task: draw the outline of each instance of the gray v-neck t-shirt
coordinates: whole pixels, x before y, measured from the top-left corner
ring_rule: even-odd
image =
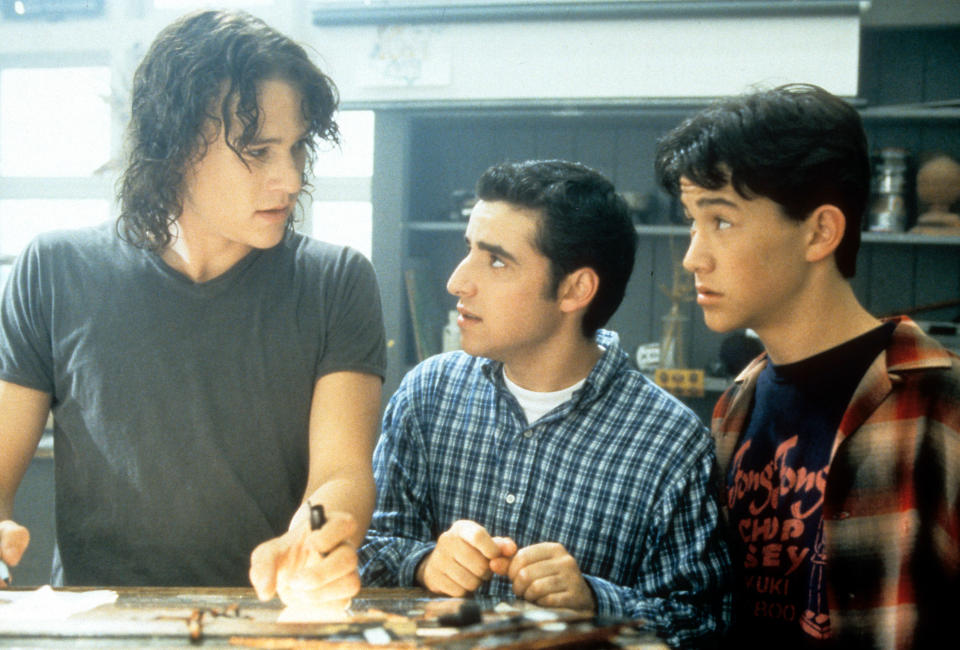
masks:
[[[132,247],[118,238],[112,223],[97,228],[44,234],[34,241],[17,260],[0,303],[0,379],[46,392],[53,395],[57,538],[65,585],[248,585],[249,554],[258,543],[284,532],[305,491],[308,461],[308,418],[314,384],[323,375],[340,370],[384,375],[385,363],[384,333],[379,294],[372,266],[360,253],[291,233],[275,248],[253,251],[228,271],[210,282],[196,284],[167,265],[158,255]]]

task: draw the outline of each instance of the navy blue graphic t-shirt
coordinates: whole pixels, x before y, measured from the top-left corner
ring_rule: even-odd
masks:
[[[735,625],[738,639],[745,643],[776,644],[777,649],[825,646],[830,637],[829,614],[825,596],[822,508],[831,452],[843,413],[867,367],[887,345],[896,324],[889,322],[848,342],[807,359],[779,366],[770,363],[760,374],[749,420],[727,475],[727,499],[733,530],[732,554],[738,581]]]

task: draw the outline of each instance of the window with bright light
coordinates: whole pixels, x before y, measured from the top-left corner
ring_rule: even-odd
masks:
[[[37,235],[45,231],[76,228],[100,224],[110,219],[110,202],[105,199],[31,199],[9,200],[0,200],[0,256],[15,256]]]
[[[314,201],[312,205],[312,235],[317,239],[355,248],[370,259],[372,246],[372,207],[370,201]]]
[[[36,235],[46,231],[79,227],[101,223],[111,218],[112,173],[107,171],[112,161],[112,97],[110,66],[103,63],[104,53],[93,53],[67,56],[22,57],[14,63],[8,57],[0,70],[0,231],[0,274],[6,275],[8,265]],[[88,64],[78,66],[78,58]]]
[[[341,132],[341,145],[335,146],[320,143],[318,156],[313,165],[312,198],[309,234],[318,239],[341,245],[351,246],[371,259],[372,243],[372,206],[370,200],[370,186],[373,169],[374,139],[374,113],[370,111],[342,111],[335,116]]]
[[[318,147],[319,153],[313,167],[313,174],[318,177],[371,177],[373,169],[374,131],[374,113],[370,111],[341,111],[335,116],[341,135],[341,142],[339,146],[321,142]]]
[[[30,67],[8,67],[0,70],[0,177],[89,177],[111,160],[110,72],[107,66],[50,68]]]

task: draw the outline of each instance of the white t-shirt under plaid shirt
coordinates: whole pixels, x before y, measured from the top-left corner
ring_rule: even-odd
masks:
[[[361,573],[366,586],[414,586],[416,566],[434,548],[437,537],[459,519],[475,520],[492,535],[511,537],[520,548],[540,542],[559,542],[573,556],[595,596],[599,614],[644,619],[672,645],[706,639],[727,626],[729,611],[730,561],[720,533],[714,479],[715,457],[709,433],[689,409],[631,368],[615,333],[599,330],[595,341],[606,349],[578,392],[531,425],[504,384],[501,363],[456,352],[431,357],[409,372],[387,406],[373,464],[379,497],[371,528],[360,552]],[[496,575],[479,589],[477,595],[508,601],[515,598],[508,580]]]

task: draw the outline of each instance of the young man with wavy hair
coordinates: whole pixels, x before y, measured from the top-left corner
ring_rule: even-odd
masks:
[[[28,531],[11,520],[14,495],[52,409],[54,420],[57,548],[54,581],[61,584],[148,585],[242,585],[251,580],[263,598],[278,592],[288,604],[340,602],[359,590],[355,551],[371,516],[374,494],[371,464],[385,357],[378,289],[371,265],[358,252],[312,240],[293,231],[292,220],[317,141],[337,141],[335,87],[297,44],[247,13],[206,11],[187,15],[160,32],[137,69],[133,82],[128,164],[121,180],[119,222],[97,228],[41,235],[18,258],[0,308],[0,546],[4,561],[15,565],[27,547]],[[307,501],[325,506],[329,523],[311,533]]]

